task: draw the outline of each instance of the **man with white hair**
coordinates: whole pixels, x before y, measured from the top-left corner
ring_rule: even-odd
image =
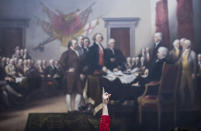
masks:
[[[131,69],[132,67],[132,58],[131,57],[127,57],[126,59],[126,63],[125,66],[127,69]]]
[[[22,50],[24,51],[23,55],[23,59],[31,59],[31,57],[27,50],[27,49]]]
[[[139,81],[140,83],[140,85],[144,86],[145,84],[150,82],[153,81],[160,81],[162,71],[163,65],[163,64],[166,60],[166,58],[168,54],[168,49],[165,47],[159,47],[158,50],[157,55],[157,59],[152,63],[151,64],[148,68],[149,72],[147,77],[146,78],[142,78],[139,76],[140,77],[136,79],[135,82]]]
[[[119,49],[115,48],[115,43],[116,43],[115,39],[111,38],[110,38],[108,42],[108,48],[105,49],[104,59],[104,63],[107,68],[111,70],[115,69],[119,69],[123,67],[123,66],[126,62],[125,58],[122,53]]]
[[[179,90],[180,90],[180,96],[181,104],[183,105],[185,104],[187,99],[187,95],[185,91],[186,89],[187,88],[190,95],[190,103],[192,104],[194,103],[194,99],[195,95],[193,84],[193,79],[195,78],[197,65],[196,62],[196,54],[191,48],[191,41],[189,40],[185,40],[183,44],[183,46],[184,50],[180,59],[180,64],[181,62],[182,67],[181,82]],[[189,96],[188,99],[189,101]]]
[[[49,65],[48,65],[46,70],[47,70],[48,77],[53,78],[53,77],[56,73],[56,68],[54,66],[54,60],[52,59],[49,60]]]
[[[5,67],[6,74],[11,77],[16,77],[16,69],[14,65],[14,59],[10,59],[9,64],[6,66]]]
[[[157,52],[159,48],[159,47],[163,46],[162,41],[162,33],[160,32],[156,32],[154,35],[154,44],[153,49],[152,56],[151,60],[152,58],[151,62],[154,62],[157,58]]]
[[[181,40],[177,39],[175,40],[174,40],[173,44],[173,48],[169,53],[169,61],[172,63],[178,62],[177,61],[180,57],[181,53],[180,46],[180,41]]]

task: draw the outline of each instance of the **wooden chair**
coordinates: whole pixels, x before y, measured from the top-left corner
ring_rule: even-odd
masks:
[[[143,108],[150,109],[157,109],[158,121],[158,127],[160,130],[160,126],[161,114],[163,107],[167,108],[165,109],[172,108],[174,112],[174,124],[176,124],[176,92],[178,85],[179,87],[180,70],[180,66],[178,65],[176,65],[164,63],[162,71],[162,75],[160,81],[153,81],[145,85],[145,90],[142,96],[138,97],[138,102],[139,120],[140,125],[142,122],[142,110]],[[158,86],[158,91],[156,95],[150,95],[148,94],[149,90],[154,86]]]

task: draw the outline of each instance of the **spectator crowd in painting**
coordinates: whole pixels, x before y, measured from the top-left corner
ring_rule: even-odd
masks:
[[[4,107],[8,107],[23,103],[25,97],[29,95],[33,90],[36,90],[36,88],[40,88],[44,91],[44,95],[48,90],[48,86],[53,86],[59,88],[60,71],[58,65],[58,61],[52,59],[48,61],[44,60],[40,60],[34,61],[31,57],[27,51],[27,49],[19,49],[19,47],[16,47],[15,52],[12,56],[13,57],[0,57],[0,86],[1,108]]]

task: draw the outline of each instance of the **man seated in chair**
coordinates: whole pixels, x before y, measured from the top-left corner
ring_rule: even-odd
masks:
[[[145,74],[146,74],[148,75],[144,77],[140,76],[133,82],[135,82],[139,81],[139,83],[142,87],[143,86],[147,83],[152,82],[156,82],[160,81],[161,76],[162,72],[163,64],[166,60],[166,58],[168,54],[168,49],[165,47],[159,47],[158,50],[157,54],[157,58],[154,62],[149,65],[147,71],[146,69]]]

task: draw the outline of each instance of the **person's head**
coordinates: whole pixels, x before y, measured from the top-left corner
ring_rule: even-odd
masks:
[[[115,41],[116,43],[115,39],[111,38],[110,38],[108,42],[108,44],[109,48],[110,48],[114,49],[115,47]]]
[[[127,62],[127,63],[131,63],[131,58],[129,57],[126,58]]]
[[[46,60],[42,60],[42,64],[43,66],[47,66],[47,61]]]
[[[16,49],[15,52],[16,55],[19,55],[20,54],[20,50],[18,49]]]
[[[14,62],[14,64],[17,64],[18,58],[14,57],[16,58],[13,58]]]
[[[23,60],[21,59],[19,59],[17,63],[18,66],[22,66],[23,64]]]
[[[24,54],[27,54],[27,49],[24,49]]]
[[[30,60],[31,62],[32,67],[35,63],[36,62],[32,59]]]
[[[82,46],[83,44],[83,37],[85,37],[81,35],[81,37],[80,35],[77,39],[77,43]]]
[[[29,59],[27,59],[27,65],[30,66],[31,64],[31,60]]]
[[[15,50],[20,50],[20,48],[21,47],[17,46],[16,45]]]
[[[132,63],[135,63],[136,59],[134,56],[132,59]]]
[[[93,41],[99,43],[101,43],[103,40],[103,35],[100,33],[96,33],[93,37]]]
[[[9,65],[10,64],[14,65],[14,59],[10,59],[9,61]]]
[[[163,59],[167,57],[168,53],[168,49],[165,47],[159,47],[157,55],[158,59]]]
[[[52,59],[49,60],[49,65],[53,65],[54,64],[54,60]]]
[[[157,43],[161,41],[162,41],[162,33],[160,32],[156,32],[154,35],[154,42]]]
[[[201,62],[201,54],[199,54],[197,55],[198,61],[199,62]]]
[[[190,49],[191,47],[191,41],[187,39],[184,41],[184,46],[183,44],[184,49]]]
[[[2,57],[1,59],[2,63],[4,61],[6,61],[6,57]]]
[[[88,48],[90,44],[90,41],[88,37],[83,37],[83,46],[86,48]]]
[[[140,58],[138,56],[135,58],[135,62],[138,63],[139,63]]]
[[[174,39],[173,46],[173,47],[179,49],[180,45],[180,40],[176,39],[175,41]]]
[[[37,66],[41,66],[42,65],[42,61],[41,60],[37,60]]]
[[[149,48],[147,47],[146,49],[145,47],[146,53],[149,53]]]
[[[2,57],[1,62],[3,64],[7,63],[6,62],[6,57]]]
[[[71,39],[73,40],[70,40],[68,44],[68,48],[73,48],[74,50],[77,46],[77,40],[75,39]]]
[[[7,57],[6,59],[6,63],[9,64],[10,60],[11,59]]]
[[[184,47],[184,43],[186,39],[187,38],[181,38],[180,41],[180,45],[183,49]]]
[[[20,53],[21,56],[24,55],[24,50],[22,49],[21,48]]]
[[[58,64],[58,60],[54,60],[53,63],[56,67]]]
[[[143,63],[144,63],[145,59],[143,56],[140,58],[140,62]]]

